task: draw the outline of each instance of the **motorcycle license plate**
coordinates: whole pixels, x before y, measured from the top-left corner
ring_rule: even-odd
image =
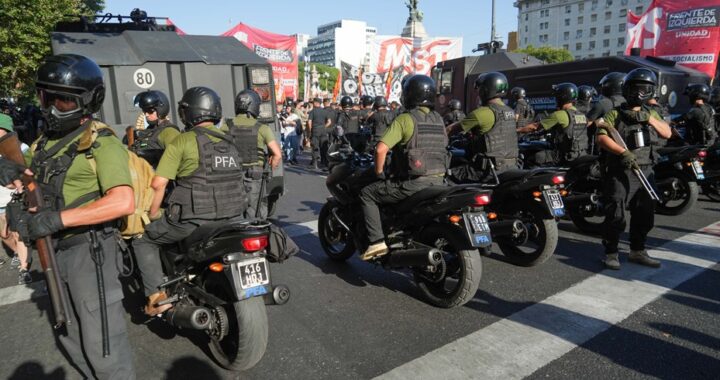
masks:
[[[697,179],[701,180],[705,179],[704,171],[702,166],[700,162],[696,160],[694,160],[691,165],[694,173]]]
[[[558,190],[547,190],[543,191],[544,197],[547,204],[549,208],[550,213],[555,217],[561,217],[565,215],[563,199]]]
[[[261,295],[270,292],[270,282],[267,259],[263,258],[252,258],[254,259],[245,260],[233,263],[232,270],[237,294],[239,300]]]
[[[487,247],[491,245],[492,241],[487,217],[484,212],[476,212],[472,213],[464,213],[463,216],[468,237],[473,247]]]

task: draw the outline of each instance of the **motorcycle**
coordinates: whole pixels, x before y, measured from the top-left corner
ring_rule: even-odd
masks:
[[[491,160],[479,156],[473,157],[475,164],[465,157],[465,141],[459,137],[452,139],[448,149],[453,157],[451,165],[451,181],[457,183],[476,183],[477,187],[493,189],[493,199],[486,208],[494,217],[490,224],[493,239],[510,262],[522,266],[534,266],[545,262],[555,251],[558,239],[557,219],[565,215],[565,211],[562,196],[565,192],[563,186],[565,172],[552,168],[540,168],[529,170],[520,169],[512,170],[496,175]],[[477,166],[477,162],[489,163],[489,181],[486,174],[480,179],[462,179],[456,174],[460,167]]]
[[[720,202],[720,141],[719,141],[707,148],[703,156],[703,151],[699,152],[699,154],[704,160],[704,164],[703,168],[705,177],[700,183],[703,194],[704,194],[713,201]]]
[[[680,215],[689,210],[697,202],[699,191],[698,182],[703,181],[705,177],[702,160],[708,154],[703,146],[683,146],[681,147],[666,147],[657,149],[658,158],[653,168],[660,199],[656,206],[656,213],[666,215]]]
[[[409,268],[418,287],[428,302],[436,307],[449,308],[463,305],[473,298],[478,288],[482,272],[482,263],[478,249],[492,245],[488,216],[482,209],[490,203],[490,191],[464,186],[431,186],[396,204],[384,205],[380,208],[383,228],[390,249],[387,254],[370,261],[387,269]],[[360,192],[365,186],[376,181],[372,157],[361,144],[353,143],[353,136],[346,135],[343,142],[333,145],[329,154],[331,168],[326,183],[331,195],[320,211],[318,223],[318,233],[323,250],[331,260],[345,261],[354,255],[356,251],[364,251],[369,245],[359,198]]]
[[[268,323],[265,304],[285,304],[289,298],[289,289],[283,285],[273,285],[270,276],[270,269],[266,256],[270,233],[270,223],[263,221],[240,220],[216,221],[201,226],[177,245],[165,247],[161,252],[161,258],[168,280],[159,287],[166,290],[168,298],[158,304],[173,304],[172,308],[162,314],[162,318],[170,324],[179,328],[203,331],[209,337],[209,349],[218,363],[228,370],[241,371],[253,367],[263,356],[266,350],[268,338]]]

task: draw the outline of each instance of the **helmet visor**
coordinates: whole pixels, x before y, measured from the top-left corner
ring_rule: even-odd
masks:
[[[47,110],[53,107],[58,111],[62,113],[72,113],[82,108],[81,99],[76,95],[61,91],[53,90],[45,88],[38,88],[37,92],[40,103],[42,109]]]

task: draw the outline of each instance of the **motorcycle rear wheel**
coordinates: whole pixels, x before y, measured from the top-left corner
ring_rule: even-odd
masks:
[[[519,246],[509,238],[498,238],[497,243],[503,253],[510,262],[518,266],[531,267],[541,264],[548,260],[553,254],[557,246],[558,238],[558,233],[557,222],[553,219],[546,219],[545,215],[539,210],[535,210],[522,213],[521,218],[527,229],[529,235],[526,243],[521,246]],[[527,242],[531,242],[534,247],[526,247]]]
[[[321,209],[318,220],[318,234],[321,245],[326,255],[331,259],[335,261],[345,261],[354,255],[356,249],[352,236],[344,229],[333,213],[333,209],[339,212],[340,204],[333,202],[328,202]]]
[[[229,302],[221,306],[227,314],[227,320],[229,324],[227,334],[221,340],[210,336],[209,348],[219,365],[229,370],[236,371],[241,371],[249,369],[256,365],[263,357],[267,347],[268,339],[268,322],[265,304],[263,297],[255,297],[237,302]],[[231,299],[230,289],[226,286],[212,286],[212,293],[222,299]],[[217,294],[221,292],[226,294]]]
[[[683,214],[693,207],[697,201],[699,196],[699,191],[697,182],[688,180],[684,175],[672,175],[672,174],[665,178],[676,178],[680,187],[677,191],[681,197],[674,196],[673,199],[665,199],[661,189],[660,200],[656,206],[656,213],[663,215],[667,215],[674,216]]]
[[[580,210],[580,206],[570,209],[568,207],[568,215],[573,223],[580,231],[584,233],[596,235],[601,233],[604,221],[604,216],[589,216],[584,213]]]
[[[451,308],[464,305],[474,297],[478,289],[482,274],[482,263],[480,253],[475,249],[470,249],[467,239],[458,229],[451,226],[438,224],[429,226],[422,231],[422,235],[420,239],[423,243],[443,251],[444,267],[445,273],[439,279],[430,279],[429,274],[418,268],[414,269],[415,282],[429,303],[435,306],[443,308]]]

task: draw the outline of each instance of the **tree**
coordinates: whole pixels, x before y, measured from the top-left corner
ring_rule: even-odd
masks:
[[[564,49],[559,48],[555,48],[548,46],[534,47],[533,45],[529,45],[525,48],[516,50],[516,52],[520,53],[524,53],[534,57],[547,63],[558,63],[570,61],[574,59],[571,53]]]
[[[43,58],[51,54],[51,44],[50,33],[59,21],[71,21],[79,15],[92,15],[104,9],[104,0],[35,0],[29,1],[7,0],[0,0],[0,63],[0,96],[10,96],[22,99],[28,99],[34,97],[33,85],[35,74]]]
[[[330,75],[327,79],[327,91],[331,93],[337,81],[339,70],[336,68],[326,65],[315,63],[308,63],[307,66],[308,70],[312,70],[312,66],[314,66],[319,74],[319,83],[320,89],[324,89],[326,81],[323,77],[323,73],[327,73]],[[303,97],[305,85],[304,80],[304,71],[306,66],[305,62],[299,62],[298,66],[299,86],[299,98]],[[308,73],[308,79],[312,80],[310,73]],[[305,99],[307,102],[309,99]]]

